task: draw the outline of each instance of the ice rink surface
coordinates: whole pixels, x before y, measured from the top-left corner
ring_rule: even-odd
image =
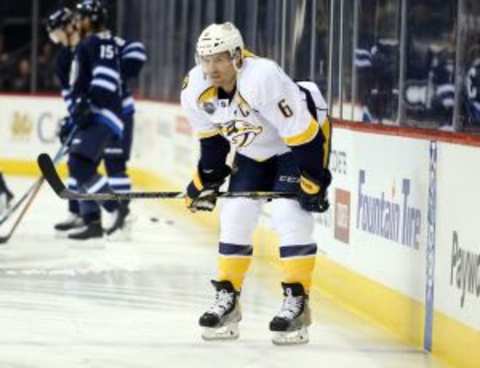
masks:
[[[240,326],[240,340],[224,342],[204,342],[200,337],[198,318],[212,302],[214,294],[208,280],[215,277],[216,255],[216,235],[192,221],[189,213],[180,214],[156,202],[138,201],[133,204],[133,210],[137,217],[130,241],[106,241],[76,242],[56,237],[52,225],[66,216],[66,202],[56,198],[51,190],[45,185],[17,232],[7,244],[0,247],[0,368],[61,367],[103,368],[152,367],[280,367],[296,368],[305,367],[371,367],[394,368],[445,367],[429,355],[401,343],[394,336],[348,312],[324,295],[312,299],[314,324],[310,329],[309,345],[280,347],[272,345],[267,324],[280,307],[281,299],[278,271],[261,260],[255,260],[242,292],[243,321]],[[7,182],[19,198],[34,179],[18,179],[7,177]],[[0,229],[2,236],[10,227],[12,222],[6,222]]]

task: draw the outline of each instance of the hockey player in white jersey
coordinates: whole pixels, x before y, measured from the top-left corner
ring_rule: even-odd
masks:
[[[281,309],[270,323],[274,344],[308,343],[308,327],[311,323],[308,297],[317,248],[312,236],[314,220],[311,212],[322,212],[328,210],[326,191],[331,181],[328,165],[330,146],[330,124],[327,118],[325,102],[317,86],[311,82],[295,84],[274,61],[256,56],[245,50],[241,34],[232,23],[211,24],[200,34],[196,51],[197,65],[188,74],[184,82],[181,103],[200,142],[201,152],[196,174],[187,188],[187,206],[192,211],[213,210],[220,187],[229,176],[229,191],[268,191],[297,192],[297,199],[274,199],[271,203],[272,223],[280,239],[280,254],[284,272],[282,283],[284,299]],[[212,306],[200,318],[204,339],[234,339],[239,337],[238,323],[241,319],[240,302],[240,291],[253,254],[252,237],[263,202],[245,198],[225,199],[221,210],[220,225],[218,280],[212,282],[216,290],[216,298]],[[232,170],[225,162],[231,146],[236,149]]]

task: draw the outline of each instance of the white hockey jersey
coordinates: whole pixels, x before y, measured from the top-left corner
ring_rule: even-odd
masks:
[[[182,106],[196,135],[201,139],[220,134],[224,137],[242,154],[259,162],[289,151],[289,147],[307,143],[314,138],[323,125],[327,126],[327,107],[319,89],[313,82],[299,82],[302,86],[310,91],[317,109],[315,119],[307,108],[306,97],[297,84],[292,81],[276,63],[268,59],[253,56],[245,58],[241,71],[237,75],[236,91],[232,100],[218,98],[217,89],[211,84],[199,65],[193,68],[186,77],[181,97]],[[331,133],[323,131],[327,136]]]

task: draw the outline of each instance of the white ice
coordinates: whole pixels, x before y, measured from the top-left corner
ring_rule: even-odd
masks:
[[[296,367],[358,367],[406,368],[413,367],[445,367],[429,355],[399,342],[394,335],[355,316],[322,294],[313,298],[314,324],[310,330],[309,345],[280,347],[272,345],[267,325],[280,306],[279,272],[265,261],[256,260],[247,279],[242,295],[243,317],[240,340],[224,342],[204,342],[200,337],[198,318],[213,300],[213,290],[208,281],[215,277],[216,257],[216,234],[192,221],[191,214],[176,212],[158,202],[136,201],[132,208],[138,218],[133,227],[133,239],[127,242],[92,241],[85,243],[55,237],[52,224],[66,216],[66,202],[59,199],[45,186],[12,239],[0,248],[0,368],[62,367],[111,368],[144,367]],[[32,179],[6,178],[18,198],[27,189]],[[9,222],[0,226],[0,235],[5,234],[13,223]],[[159,221],[151,222],[153,216]]]

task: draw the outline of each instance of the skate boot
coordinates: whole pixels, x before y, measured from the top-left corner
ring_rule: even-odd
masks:
[[[208,341],[213,340],[231,340],[239,338],[238,322],[241,320],[241,312],[238,297],[239,299],[239,293],[234,288],[230,281],[218,281],[212,280],[212,283],[216,290],[216,298],[214,304],[200,317],[199,322],[200,326],[204,328],[202,335],[203,339]]]
[[[59,231],[60,232],[65,232],[71,230],[80,228],[84,226],[85,225],[83,219],[77,214],[70,212],[68,218],[64,221],[58,223],[54,225],[55,230]]]
[[[101,238],[103,235],[103,230],[100,221],[94,221],[87,224],[80,228],[76,231],[73,231],[67,235],[69,239],[78,240],[86,240],[96,238]]]
[[[281,345],[304,344],[309,342],[307,326],[311,325],[311,320],[310,309],[308,303],[308,297],[305,293],[303,286],[299,283],[282,283],[285,297],[280,311],[273,319],[270,323],[270,329],[273,333],[272,342],[277,345]]]
[[[104,227],[105,232],[109,237],[113,234],[122,230],[127,230],[127,225],[126,227],[127,222],[126,220],[130,212],[129,208],[122,202],[117,209],[110,213],[105,216]]]

